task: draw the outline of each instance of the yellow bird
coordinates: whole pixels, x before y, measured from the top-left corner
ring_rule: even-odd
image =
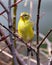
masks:
[[[29,13],[25,12],[23,12],[22,14],[21,12],[20,18],[18,24],[18,33],[19,37],[23,39],[25,43],[26,41],[26,43],[33,39],[34,35],[34,31],[33,28],[34,24],[30,21],[30,17]]]

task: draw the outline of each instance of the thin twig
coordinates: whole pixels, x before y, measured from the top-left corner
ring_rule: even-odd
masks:
[[[18,5],[22,0],[17,0],[17,2],[16,2],[9,7],[14,7]]]
[[[13,33],[16,33],[16,15],[17,11],[17,7],[16,5],[13,9],[13,28],[12,26]],[[14,45],[16,49],[16,37],[14,37]],[[17,0],[14,0],[14,2],[15,4]]]
[[[1,12],[0,15],[1,15],[7,11],[5,10]]]
[[[8,13],[10,11],[8,9],[1,0],[0,1],[0,3],[6,12]]]
[[[39,42],[39,23],[40,11],[41,0],[38,0],[38,4],[37,15],[37,19],[36,28],[37,32],[36,30],[37,36],[37,44],[39,44],[38,40]]]
[[[16,15],[17,7],[16,5],[13,9],[13,24],[12,29],[13,33],[15,33],[16,27]],[[17,45],[16,44],[16,37],[13,38],[14,44],[15,49]],[[17,0],[13,0],[13,1],[15,4]],[[14,61],[12,59],[12,65],[13,65]]]
[[[0,42],[4,40],[10,36],[11,35],[6,35],[8,36],[2,36],[0,40]]]
[[[36,26],[36,30],[37,40],[37,44],[39,44],[39,22],[40,12],[41,0],[38,0],[38,4],[37,13],[37,19]],[[37,60],[37,65],[40,65],[40,61],[39,54],[39,49],[37,47],[37,52],[36,56]]]
[[[11,52],[13,56],[14,64],[14,65],[18,65],[18,64],[15,51],[14,43],[12,37],[14,36],[10,33],[9,32],[10,36],[11,48]],[[8,17],[8,24],[9,30],[13,31],[12,30],[12,24],[13,26],[12,22],[11,11],[11,6],[10,8],[11,4],[11,0],[8,0],[8,10],[9,8]]]
[[[0,53],[2,53],[2,51],[3,51],[7,48],[9,48],[7,46],[3,48],[0,50]]]
[[[37,48],[41,48],[40,47],[45,40],[49,35],[52,31],[52,29],[50,29],[50,30],[43,39],[37,46]]]
[[[12,58],[14,57],[10,54],[1,49],[0,48],[0,52],[4,54],[10,58]]]
[[[1,15],[5,12],[7,11],[8,14],[9,11],[5,5],[4,5],[2,1],[0,1],[0,3],[5,10],[2,12],[0,14]],[[16,0],[18,1],[10,6],[11,8],[16,6],[23,0]]]

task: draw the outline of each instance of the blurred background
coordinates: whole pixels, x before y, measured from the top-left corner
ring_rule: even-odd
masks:
[[[46,35],[46,34],[52,27],[52,0],[42,0],[41,7],[40,15],[42,15],[44,12],[44,16],[43,14],[42,18],[40,18],[40,23],[39,24],[40,28],[40,32],[45,35]],[[17,19],[16,22],[17,20],[16,25],[16,29],[17,27],[17,26],[20,15],[21,12],[26,11],[30,13],[30,0],[28,2],[26,7],[24,7],[25,0],[22,1],[22,2],[18,4],[17,9],[17,16],[16,14]],[[37,9],[38,0],[33,0],[33,9],[32,20],[36,23]],[[8,23],[6,19],[5,21],[5,19],[1,14],[0,18],[0,22],[6,26],[8,26]],[[7,7],[9,6],[7,6],[8,4],[8,0],[6,1],[7,0],[2,0]],[[52,33],[51,33],[48,38],[52,43]],[[3,9],[0,4],[0,12],[4,11],[3,10]],[[7,14],[5,13],[4,14],[7,18]],[[36,26],[34,28],[36,31]],[[12,4],[13,2],[13,0],[12,0]],[[12,14],[12,16],[13,16],[13,15]]]

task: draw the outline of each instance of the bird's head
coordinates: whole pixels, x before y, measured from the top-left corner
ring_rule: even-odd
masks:
[[[30,17],[29,13],[25,12],[22,12],[20,16],[23,20],[29,20],[30,18]]]

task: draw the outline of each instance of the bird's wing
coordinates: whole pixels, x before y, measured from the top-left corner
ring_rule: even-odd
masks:
[[[29,29],[29,27],[33,29],[34,31],[34,23],[30,21],[27,21],[26,24],[28,27]]]
[[[31,25],[34,31],[34,27],[35,23],[32,21],[30,21]]]
[[[33,21],[32,21],[30,21],[30,22],[32,26],[33,28],[35,24]]]

